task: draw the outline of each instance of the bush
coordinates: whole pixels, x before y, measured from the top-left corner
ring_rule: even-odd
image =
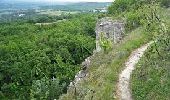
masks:
[[[125,16],[127,21],[126,24],[126,31],[130,31],[138,27],[142,24],[141,21],[142,15],[137,11],[131,11],[133,12],[128,12]]]
[[[160,3],[162,7],[166,7],[166,8],[170,7],[170,1],[168,0],[159,0],[162,2]]]
[[[115,0],[112,4],[108,9],[109,14],[118,14],[125,11],[129,10],[134,3],[136,3],[136,0]]]
[[[104,33],[100,33],[101,35],[100,41],[100,45],[101,47],[104,51],[105,52],[107,53],[108,52],[112,49],[112,42],[108,39],[104,37]]]

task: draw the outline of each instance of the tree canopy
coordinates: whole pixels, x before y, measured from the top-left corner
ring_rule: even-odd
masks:
[[[0,92],[0,98],[7,99],[53,99],[58,98],[60,94],[66,92],[67,86],[69,85],[70,81],[74,79],[74,76],[80,68],[81,62],[87,57],[92,54],[92,52],[95,47],[94,29],[95,25],[95,16],[89,15],[79,15],[78,18],[73,18],[69,20],[54,24],[41,26],[37,26],[32,23],[8,23],[0,25],[0,87],[1,85]]]

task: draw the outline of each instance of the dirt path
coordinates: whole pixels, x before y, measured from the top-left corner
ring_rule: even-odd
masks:
[[[119,76],[118,89],[118,95],[120,100],[132,100],[131,91],[129,87],[130,77],[130,76],[132,72],[135,68],[135,66],[143,55],[144,53],[150,45],[151,44],[154,42],[149,42],[151,43],[146,44],[143,46],[139,48],[132,52],[132,53],[129,58],[125,64],[125,68],[121,73]]]

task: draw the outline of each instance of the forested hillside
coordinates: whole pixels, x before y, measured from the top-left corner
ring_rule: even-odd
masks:
[[[96,19],[94,15],[83,14],[69,20],[55,24],[43,26],[38,26],[31,23],[20,22],[20,23],[15,22],[5,23],[0,24],[0,99],[13,99],[28,100],[36,98],[41,100],[44,99],[57,99],[59,95],[66,92],[67,87],[72,79],[73,80],[74,76],[80,68],[81,62],[87,57],[92,54],[92,52],[95,46],[95,38],[94,40],[95,35],[94,30]]]
[[[144,55],[136,66],[137,67],[134,71],[132,77],[128,90],[130,90],[130,99],[132,94],[133,100],[170,100],[170,86],[169,82],[170,76],[169,77],[170,48],[169,50],[170,42],[169,40],[170,36],[169,30],[170,26],[169,21],[170,21],[169,14],[169,10],[170,4],[169,0],[115,0],[112,4],[108,9],[108,15],[105,15],[111,17],[114,20],[123,20],[125,23],[125,36],[123,40],[118,44],[114,44],[111,50],[98,53],[92,58],[92,62],[90,66],[87,70],[88,70],[88,76],[79,82],[79,84],[73,88],[69,90],[67,94],[61,96],[60,100],[117,100],[121,100],[120,93],[118,89],[119,76],[122,71],[124,71],[125,63],[129,59],[131,53],[147,43],[155,42],[147,49]]]
[[[170,18],[170,4],[169,0],[115,0],[108,8],[108,13],[100,14],[84,13],[72,15],[71,14],[58,16],[42,15],[38,17],[30,14],[30,16],[21,18],[10,16],[3,16],[10,19],[0,23],[0,99],[5,100],[52,100],[56,99],[65,100],[117,100],[121,99],[119,88],[119,77],[121,72],[125,69],[127,60],[133,56],[133,52],[144,45],[150,43],[147,50],[142,51],[143,56],[139,57],[137,65],[134,64],[135,68],[132,73],[130,82],[127,89],[131,92],[129,96],[135,100],[170,100]],[[125,24],[125,29],[123,39],[118,43],[111,43],[106,37],[102,36],[105,33],[98,33],[101,35],[99,45],[103,49],[99,52],[94,52],[96,48],[95,47],[96,37],[95,28],[97,20],[102,17],[109,17],[118,23],[119,21]],[[82,68],[87,74],[87,76],[74,85],[74,82],[75,76]],[[93,4],[88,4],[89,6],[78,4],[78,8],[82,10],[89,10],[88,7],[93,8]],[[81,63],[90,56],[89,66],[81,68]],[[74,10],[79,10],[71,5],[67,9]],[[50,24],[37,24],[35,23],[52,23]],[[55,5],[53,9],[59,9]],[[50,6],[44,6],[45,9]],[[69,85],[72,81],[73,85]]]

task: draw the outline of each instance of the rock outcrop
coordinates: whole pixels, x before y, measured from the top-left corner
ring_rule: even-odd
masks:
[[[70,86],[74,86],[73,85],[75,86],[79,81],[87,76],[87,69],[90,65],[91,61],[91,57],[93,56],[86,58],[84,62],[83,61],[81,65],[81,69],[75,76],[75,77],[74,81],[70,83]]]
[[[119,41],[123,38],[124,32],[124,23],[120,21],[113,21],[111,18],[107,17],[105,18],[100,19],[98,22],[97,21],[95,32],[96,30],[96,50],[94,50],[93,55],[90,57],[86,58],[84,62],[82,62],[82,70],[79,71],[75,77],[75,80],[69,84],[71,85],[69,86],[74,86],[81,80],[86,77],[88,73],[87,70],[91,63],[91,59],[95,54],[95,53],[100,51],[101,50],[100,43],[101,33],[103,33],[105,38],[111,40],[113,44],[116,43],[121,42]]]
[[[101,51],[100,43],[101,37],[101,35],[104,35],[105,38],[110,40],[110,42],[111,40],[113,44],[116,43],[121,42],[119,41],[123,38],[124,34],[124,26],[125,26],[123,22],[117,20],[113,21],[112,18],[108,17],[106,17],[101,19],[97,22],[95,32],[96,30],[96,50],[97,52]]]

